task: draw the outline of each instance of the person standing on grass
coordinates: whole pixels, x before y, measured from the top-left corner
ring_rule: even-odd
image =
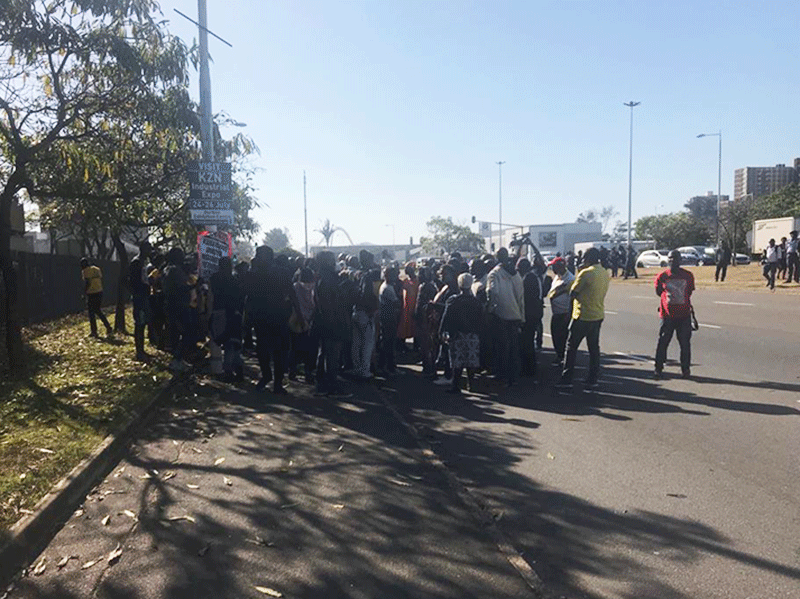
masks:
[[[152,250],[151,244],[144,240],[139,246],[139,253],[131,262],[129,266],[129,286],[132,296],[134,326],[135,360],[140,361],[146,361],[149,357],[145,350],[145,329],[149,320],[149,303],[150,287],[148,277],[148,260]]]
[[[472,275],[468,273],[461,273],[457,280],[458,286],[460,291],[458,295],[451,296],[446,302],[440,326],[440,336],[448,336],[448,345],[453,377],[451,386],[446,392],[460,395],[460,380],[463,369],[467,369],[467,390],[472,392],[473,377],[474,373],[480,366],[480,334],[482,326],[483,307],[478,299],[473,296],[471,289],[474,281]]]
[[[570,297],[570,290],[576,276],[569,271],[563,258],[557,258],[552,261],[551,266],[555,275],[551,288],[548,294],[551,304],[551,335],[556,357],[554,363],[563,367],[566,346],[568,335],[572,301]]]
[[[85,284],[84,292],[85,292],[90,323],[90,337],[98,338],[97,326],[96,319],[99,318],[105,327],[109,338],[113,338],[113,330],[104,314],[102,312],[102,294],[103,290],[102,281],[102,273],[100,268],[91,264],[87,258],[80,259],[81,274]]]
[[[790,232],[790,238],[786,243],[786,250],[787,272],[786,282],[791,282],[793,279],[795,283],[800,283],[800,261],[798,258],[798,253],[800,242],[797,229]]]
[[[775,286],[775,279],[780,257],[780,247],[776,245],[774,238],[769,240],[768,245],[764,250],[763,255],[763,262],[764,266],[763,271],[763,275],[767,282],[766,286],[773,290]]]
[[[690,378],[691,353],[690,342],[692,329],[691,318],[691,296],[695,288],[694,277],[692,273],[681,267],[682,256],[678,250],[672,250],[669,254],[670,266],[655,278],[655,292],[661,299],[659,311],[661,319],[655,358],[655,379],[661,378],[664,365],[666,361],[668,347],[674,332],[676,334],[680,348],[680,361],[683,378]]]
[[[724,282],[726,277],[728,265],[730,264],[732,252],[727,242],[723,242],[722,246],[718,254],[718,258],[715,273],[715,281],[720,282]]]
[[[584,257],[584,268],[580,271],[571,287],[570,296],[574,301],[565,361],[561,377],[557,387],[562,388],[571,388],[578,348],[585,337],[587,343],[590,360],[589,372],[585,384],[586,388],[593,388],[597,386],[600,364],[600,349],[599,342],[601,326],[604,318],[604,300],[609,286],[610,278],[608,271],[600,265],[600,252],[595,248],[589,248]]]

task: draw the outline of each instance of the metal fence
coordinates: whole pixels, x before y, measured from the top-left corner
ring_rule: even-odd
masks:
[[[55,319],[65,315],[77,313],[85,310],[84,283],[81,277],[80,257],[72,256],[18,252],[11,252],[17,270],[19,289],[19,297],[18,308],[23,326]],[[97,265],[103,272],[103,306],[116,304],[120,269],[120,263],[112,261],[94,260],[93,264]],[[5,291],[2,276],[0,276],[0,330],[4,329],[4,313]]]

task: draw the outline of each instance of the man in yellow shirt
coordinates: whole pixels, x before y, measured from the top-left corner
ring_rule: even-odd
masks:
[[[82,258],[80,262],[82,277],[85,283],[85,293],[87,301],[87,305],[90,321],[91,337],[98,337],[96,319],[99,318],[106,328],[108,337],[113,337],[113,331],[107,319],[101,310],[102,304],[102,273],[99,267],[91,265],[87,258]]]
[[[604,301],[609,285],[610,280],[608,272],[600,263],[601,254],[597,248],[589,248],[584,257],[584,267],[578,274],[571,288],[570,294],[574,301],[565,362],[560,382],[556,386],[560,388],[571,388],[578,347],[585,337],[590,358],[589,372],[585,384],[586,389],[594,389],[597,385],[600,363],[600,352],[599,341],[601,324],[604,318]]]

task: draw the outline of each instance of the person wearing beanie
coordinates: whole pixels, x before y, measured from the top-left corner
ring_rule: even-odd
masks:
[[[440,336],[447,336],[449,341],[449,354],[453,377],[451,386],[447,392],[455,394],[461,394],[460,383],[461,373],[466,367],[467,373],[467,390],[472,390],[474,372],[480,366],[480,345],[479,334],[481,329],[482,315],[482,306],[479,300],[473,296],[471,290],[474,280],[473,276],[468,273],[463,273],[457,278],[459,293],[447,299],[440,326]]]

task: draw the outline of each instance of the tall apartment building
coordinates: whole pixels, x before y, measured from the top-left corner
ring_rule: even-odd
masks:
[[[738,201],[751,194],[754,199],[776,192],[790,184],[798,181],[798,174],[800,174],[800,158],[796,158],[793,166],[787,166],[783,164],[779,164],[773,167],[743,167],[735,170],[734,189],[734,201]]]

